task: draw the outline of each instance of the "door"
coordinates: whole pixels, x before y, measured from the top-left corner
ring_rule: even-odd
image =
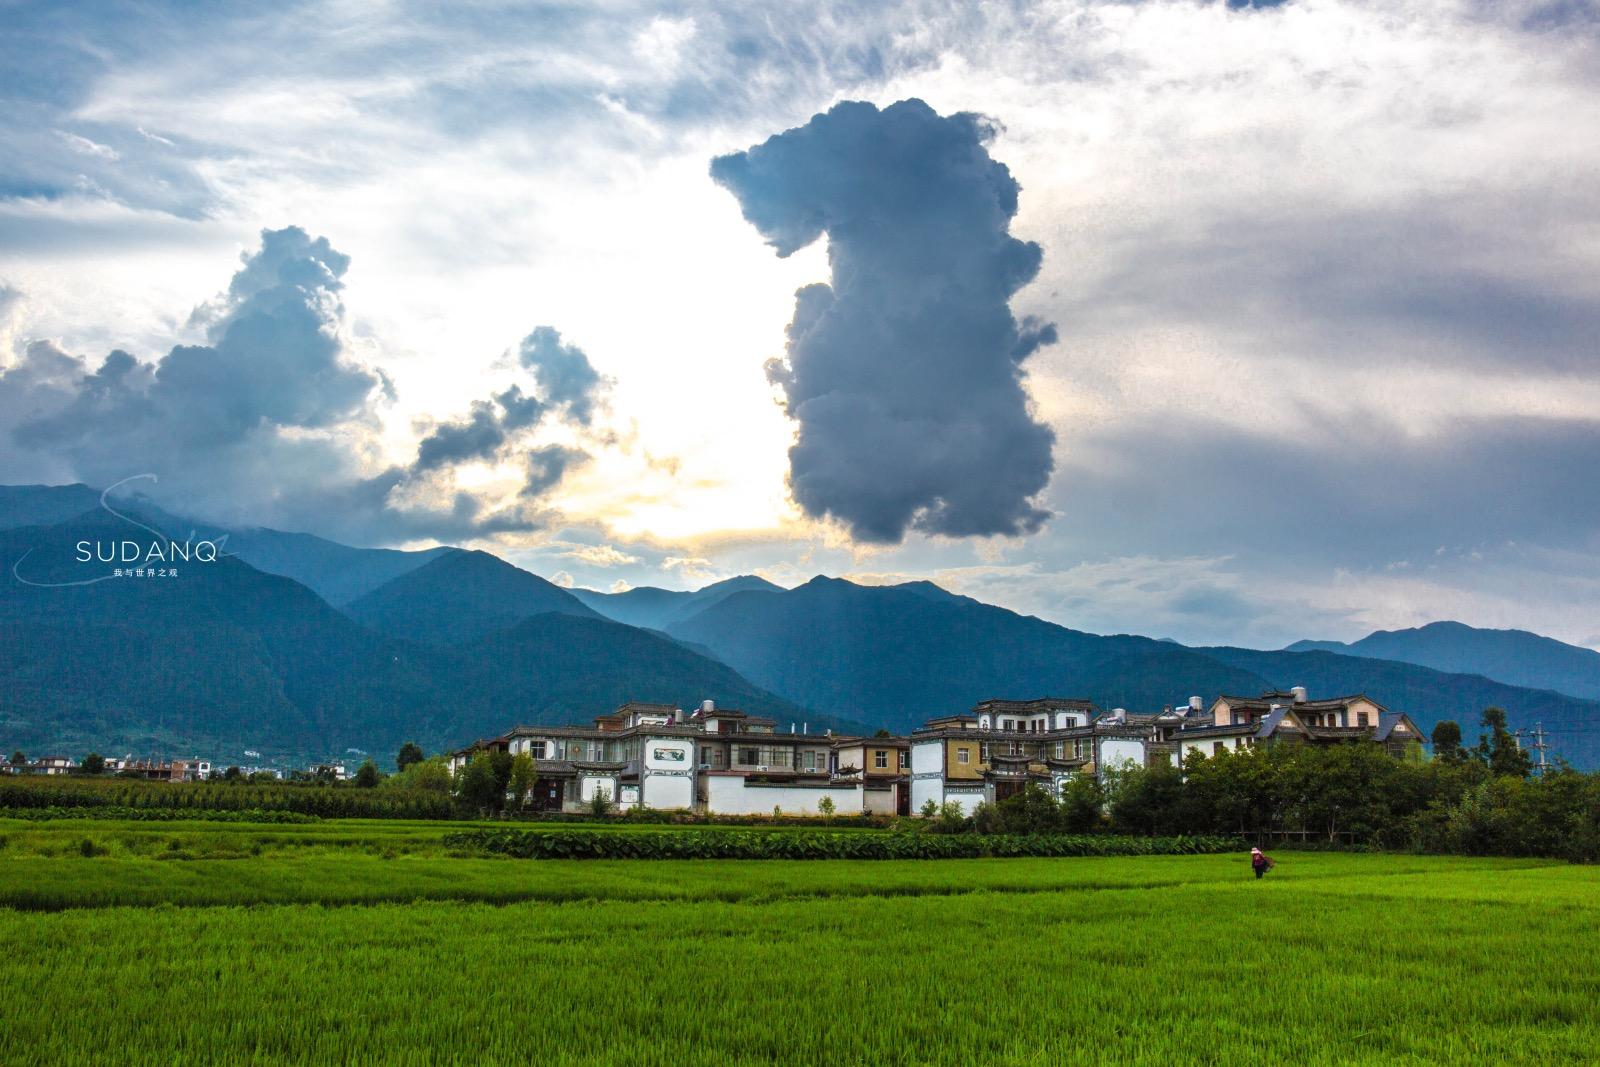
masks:
[[[539,781],[533,792],[533,805],[536,810],[547,811],[560,811],[563,805],[564,791],[562,781]]]

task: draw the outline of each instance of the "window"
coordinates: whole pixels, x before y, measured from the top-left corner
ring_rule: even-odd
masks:
[[[1061,759],[1065,758],[1065,741],[1057,741],[1054,745],[1053,756],[1057,759]]]
[[[901,771],[905,770],[907,763],[907,753],[903,750],[898,753],[898,767]]]
[[[741,746],[736,751],[735,755],[737,764],[748,766],[757,766],[760,761],[760,752],[758,748],[754,747]]]
[[[703,760],[710,768],[719,769],[723,766],[723,753],[720,748],[712,747],[707,747],[702,750],[704,754]]]
[[[1367,727],[1369,724],[1369,714],[1365,712],[1360,712],[1357,716],[1357,725],[1361,727]]]
[[[980,762],[987,763],[990,761],[991,747],[989,743],[985,742],[980,744]]]
[[[1213,755],[1220,755],[1224,753],[1226,749],[1226,744],[1222,741],[1217,741],[1213,743]]]
[[[957,760],[958,764],[965,765],[971,763],[971,750],[967,747],[961,747],[957,749]]]
[[[875,769],[888,769],[888,751],[879,749],[875,751],[874,758],[874,763]]]

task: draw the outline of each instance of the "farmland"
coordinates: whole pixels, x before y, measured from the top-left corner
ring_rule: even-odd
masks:
[[[902,861],[535,861],[462,854],[443,842],[461,824],[331,821],[301,826],[75,820],[0,824],[0,1043],[6,1063],[116,1062],[683,1064],[1342,1062],[1590,1061],[1600,1037],[1600,985],[1591,963],[1600,941],[1600,870],[1545,861],[1290,853],[1265,881],[1252,880],[1240,855]]]

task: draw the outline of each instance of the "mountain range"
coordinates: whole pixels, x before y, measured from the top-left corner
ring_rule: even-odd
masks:
[[[1449,623],[1405,647],[1368,638],[1347,646],[1306,642],[1281,650],[1198,648],[1132,635],[1095,635],[951,593],[927,581],[872,587],[820,576],[791,590],[749,575],[688,592],[648,588],[619,593],[567,590],[485,552],[442,547],[419,552],[354,548],[309,535],[264,529],[221,529],[176,518],[135,499],[117,507],[159,531],[206,530],[228,549],[216,562],[179,564],[177,577],[125,578],[68,586],[111,569],[74,558],[79,541],[150,541],[152,534],[98,509],[99,493],[84,486],[0,488],[0,746],[30,750],[190,753],[234,760],[245,747],[290,759],[336,755],[349,748],[387,754],[412,737],[433,750],[499,732],[516,723],[582,722],[629,699],[691,704],[703,698],[817,729],[903,731],[988,697],[1083,696],[1108,709],[1153,710],[1187,700],[1305,685],[1315,696],[1362,692],[1429,728],[1441,718],[1457,718],[1470,739],[1484,706],[1503,706],[1515,728],[1543,722],[1555,752],[1579,766],[1600,766],[1600,703],[1570,689],[1584,661],[1550,649],[1584,650],[1515,631],[1479,631]],[[1550,657],[1517,653],[1530,639]]]
[[[1509,685],[1550,689],[1591,700],[1600,699],[1600,652],[1522,630],[1476,628],[1454,621],[1439,621],[1417,628],[1375,632],[1353,643],[1304,640],[1288,646],[1289,651],[1328,651],[1344,655],[1411,663],[1449,672],[1477,673]]]

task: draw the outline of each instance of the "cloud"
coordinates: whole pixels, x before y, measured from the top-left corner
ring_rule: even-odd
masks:
[[[159,476],[149,495],[163,506],[222,521],[276,522],[321,530],[362,542],[476,537],[541,528],[546,516],[538,500],[589,454],[567,444],[535,444],[529,436],[554,413],[571,426],[588,428],[604,382],[577,347],[562,343],[555,330],[541,326],[523,343],[521,363],[548,394],[543,400],[514,383],[473,406],[465,418],[435,426],[420,440],[415,460],[407,466],[382,465],[375,446],[379,406],[394,398],[387,376],[354,357],[340,295],[351,260],[325,240],[294,226],[262,232],[260,247],[246,255],[224,294],[196,309],[189,321],[210,343],[176,346],[152,364],[115,349],[96,367],[46,340],[32,342],[0,375],[0,433],[9,445],[0,456],[0,480],[55,480],[107,485],[144,472]],[[525,476],[517,498],[500,506],[454,486],[452,468],[478,459],[520,460]],[[6,289],[1,313],[19,300]]]
[[[1052,324],[1015,320],[1007,302],[1039,271],[1042,249],[1008,234],[1020,188],[1005,166],[987,155],[995,126],[973,113],[940,116],[921,100],[910,99],[881,110],[869,103],[846,102],[745,152],[719,157],[711,165],[712,178],[735,194],[744,216],[783,257],[826,235],[832,282],[799,290],[785,358],[768,367],[799,430],[790,455],[790,485],[796,501],[810,516],[838,518],[863,542],[898,542],[910,528],[954,537],[1035,533],[1049,516],[1033,502],[1052,472],[1052,431],[1032,417],[1021,363],[1056,336]]]
[[[676,572],[681,578],[691,581],[707,581],[717,577],[718,571],[711,561],[702,557],[683,557],[673,556],[662,559],[659,565],[664,572]]]
[[[545,551],[556,550],[555,555],[564,558],[574,559],[593,566],[604,567],[624,566],[642,563],[641,557],[624,552],[609,544],[590,545],[553,541],[540,546]]]
[[[0,375],[0,428],[17,448],[94,484],[107,484],[143,470],[164,470],[213,479],[249,472],[255,478],[276,468],[283,488],[318,468],[342,465],[341,449],[329,432],[367,417],[371,400],[384,392],[384,377],[348,356],[341,332],[340,280],[349,261],[295,227],[263,232],[261,249],[247,258],[227,293],[198,314],[211,344],[175,346],[155,364],[144,363],[116,349],[96,368],[44,341],[31,344],[18,364]]]
[[[532,370],[547,404],[564,406],[573,421],[586,426],[591,423],[597,395],[603,384],[603,380],[580,348],[562,342],[560,331],[548,326],[541,326],[534,329],[520,344],[518,359],[522,366]]]

